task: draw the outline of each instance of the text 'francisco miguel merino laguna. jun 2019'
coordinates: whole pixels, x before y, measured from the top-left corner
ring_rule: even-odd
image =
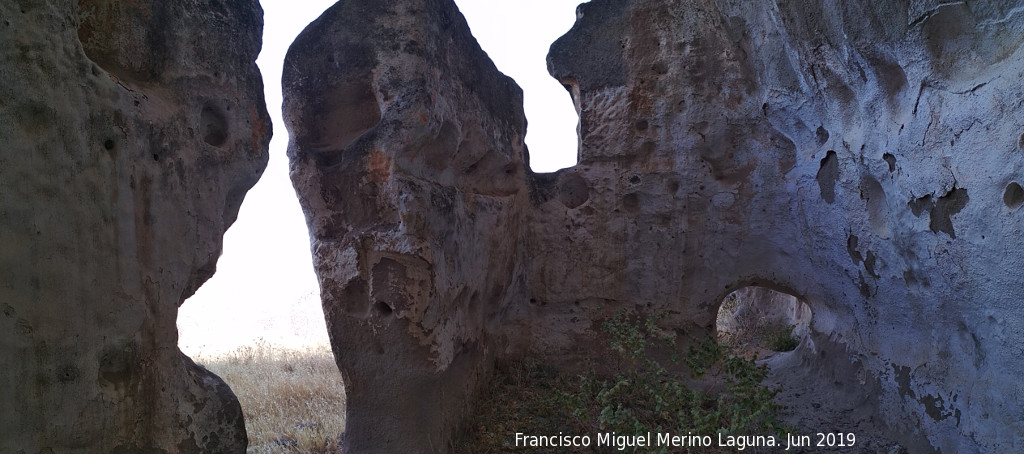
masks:
[[[854,446],[856,442],[856,434],[840,432],[820,432],[812,435],[787,433],[783,436],[767,435],[734,435],[719,433],[714,436],[708,435],[661,433],[650,433],[635,435],[623,435],[612,432],[595,434],[597,436],[583,435],[567,435],[563,433],[556,435],[532,435],[520,433],[515,433],[514,446],[543,448],[554,447],[611,447],[620,450],[649,447],[724,447],[742,451],[749,447],[778,448],[783,451],[796,447],[846,448]]]

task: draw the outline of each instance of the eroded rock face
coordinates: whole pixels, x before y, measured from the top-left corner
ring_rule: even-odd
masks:
[[[555,174],[535,175],[526,170],[518,95],[479,53],[450,1],[409,0],[395,2],[343,1],[310,27],[291,49],[285,74],[286,116],[292,135],[292,176],[307,216],[332,339],[355,402],[348,415],[354,449],[372,451],[375,446],[424,446],[422,440],[443,440],[490,358],[533,352],[571,356],[587,349],[601,318],[618,308],[677,311],[667,323],[690,334],[711,331],[723,296],[747,284],[775,288],[801,297],[813,310],[811,333],[795,352],[776,362],[775,379],[832,400],[785,403],[832,409],[801,423],[815,430],[880,429],[913,452],[965,452],[1021,449],[1019,434],[1024,418],[1012,397],[1021,392],[1019,284],[1024,254],[1011,247],[1022,239],[1020,168],[1024,151],[1024,15],[1014,2],[955,4],[922,1],[780,2],[596,0],[579,7],[577,25],[551,47],[549,69],[571,92],[580,114],[580,163]],[[374,433],[380,421],[398,424]],[[844,412],[858,420],[828,419]]]
[[[261,46],[262,12],[257,2],[184,1],[180,2],[83,0],[69,1],[12,1],[0,3],[0,185],[0,361],[0,452],[56,452],[153,453],[244,452],[247,443],[240,407],[226,384],[177,350],[177,307],[214,273],[224,231],[234,221],[243,196],[265,168],[271,124],[264,105],[262,81],[254,61]]]
[[[285,117],[290,133],[291,175],[307,217],[331,341],[346,384],[347,405],[346,442],[352,452],[416,452],[446,446],[449,430],[460,420],[468,398],[493,354],[486,334],[502,309],[514,302],[518,276],[522,206],[526,205],[522,97],[513,81],[498,72],[477,45],[460,13],[451,2],[405,0],[392,2],[346,1],[333,6],[299,36],[288,52],[284,77]]]

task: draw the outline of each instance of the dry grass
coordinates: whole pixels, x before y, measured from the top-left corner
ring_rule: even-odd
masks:
[[[339,452],[338,439],[344,428],[344,413],[345,397],[341,376],[335,364],[329,347],[325,346],[296,350],[277,348],[261,342],[254,346],[242,347],[226,355],[196,358],[197,361],[224,379],[236,394],[243,409],[249,440],[249,454],[306,453],[328,453]]]

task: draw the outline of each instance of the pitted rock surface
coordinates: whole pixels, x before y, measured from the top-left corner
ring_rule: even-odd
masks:
[[[498,72],[477,45],[460,13],[451,2],[415,1],[341,2],[330,9],[299,36],[286,57],[284,114],[290,133],[291,175],[307,217],[331,341],[346,384],[347,406],[346,441],[352,452],[418,452],[447,445],[447,432],[460,420],[463,408],[491,356],[487,323],[514,301],[520,265],[518,257],[522,207],[526,205],[522,96],[514,82]]]
[[[79,1],[8,1],[0,3],[0,246],[0,359],[0,452],[151,453],[245,452],[247,442],[239,404],[225,383],[177,350],[177,307],[214,273],[225,229],[234,221],[243,197],[265,168],[271,127],[264,103],[262,79],[254,62],[261,46],[262,12],[256,1],[189,0],[180,2],[83,0]]]
[[[553,174],[532,174],[527,167],[519,93],[480,52],[451,1],[404,0],[391,2],[349,1],[338,4],[308,28],[290,49],[284,79],[292,177],[306,214],[330,332],[341,370],[351,385],[348,444],[352,452],[440,451],[493,359],[540,352],[555,357],[585,354],[602,319],[620,308],[675,312],[665,323],[691,335],[711,331],[723,296],[748,284],[783,290],[805,300],[814,314],[809,335],[796,351],[775,361],[774,379],[825,401],[792,399],[800,423],[817,431],[880,428],[879,440],[891,439],[913,452],[996,452],[1020,450],[1024,418],[1013,396],[1021,394],[1019,347],[1023,340],[1018,284],[1024,280],[1021,215],[1024,141],[1024,11],[1016,2],[849,1],[845,2],[682,0],[595,0],[579,7],[577,24],[551,47],[548,69],[570,91],[580,116],[580,164]]]

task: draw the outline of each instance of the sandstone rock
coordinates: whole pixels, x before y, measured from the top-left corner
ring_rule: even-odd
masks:
[[[585,352],[601,319],[617,308],[677,311],[666,323],[691,335],[712,330],[722,297],[740,287],[755,285],[786,291],[806,301],[814,314],[809,336],[796,351],[775,362],[774,379],[831,399],[786,404],[806,407],[804,425],[818,431],[874,430],[862,437],[893,438],[913,452],[1019,451],[1023,417],[1012,398],[1021,392],[1019,281],[1024,254],[1011,247],[1022,240],[1020,170],[1024,148],[1024,13],[1014,2],[943,3],[923,1],[775,2],[596,0],[579,7],[577,25],[551,47],[549,70],[571,93],[580,115],[580,163],[555,174],[535,175],[526,170],[518,92],[485,60],[450,1],[407,0],[391,2],[349,1],[336,6],[307,29],[291,48],[284,81],[293,180],[306,213],[333,344],[350,389],[349,438],[353,451],[439,450],[492,358],[534,352],[570,357]]]
[[[256,1],[189,0],[180,2],[83,0],[79,1],[0,1],[0,166],[0,364],[0,452],[151,453],[244,452],[247,443],[240,408],[232,393],[219,378],[194,363],[177,349],[177,307],[213,274],[225,229],[234,221],[242,198],[265,168],[271,126],[263,100],[263,85],[254,61],[261,47],[262,13]]]
[[[583,147],[578,169],[601,199],[593,214],[564,216],[597,231],[591,238],[622,238],[614,269],[625,270],[603,294],[627,289],[613,299],[640,305],[645,299],[682,311],[689,319],[706,325],[726,291],[753,282],[784,289],[805,299],[814,312],[813,340],[802,348],[793,369],[777,368],[778,377],[813,375],[824,385],[840,370],[830,394],[843,398],[822,404],[855,410],[873,407],[873,416],[912,452],[1019,449],[1020,413],[1004,405],[1004,397],[1019,390],[1015,377],[1022,371],[1009,346],[1020,312],[1010,302],[1018,297],[1011,283],[1021,281],[1018,252],[1005,246],[1020,239],[1021,222],[1004,191],[1018,176],[1024,33],[1024,18],[1010,1],[951,5],[926,2],[845,2],[831,6],[804,2],[593,2],[582,7],[576,27],[552,46],[549,63],[553,76],[578,89]],[[566,280],[562,287],[527,285],[550,292],[546,299],[561,301],[592,283]],[[544,257],[528,254],[553,269],[574,269],[577,263],[551,264],[557,258],[574,256],[552,240]],[[578,49],[613,48],[600,62],[578,58]],[[593,240],[578,250],[600,250]]]
[[[284,117],[290,133],[291,175],[306,215],[332,344],[346,384],[347,405],[346,442],[352,452],[420,452],[442,449],[494,352],[489,349],[488,326],[514,298],[519,266],[521,207],[526,205],[522,101],[521,92],[512,80],[499,73],[473,40],[465,21],[452,2],[403,0],[390,2],[348,1],[335,4],[297,38],[286,58],[284,78]]]

